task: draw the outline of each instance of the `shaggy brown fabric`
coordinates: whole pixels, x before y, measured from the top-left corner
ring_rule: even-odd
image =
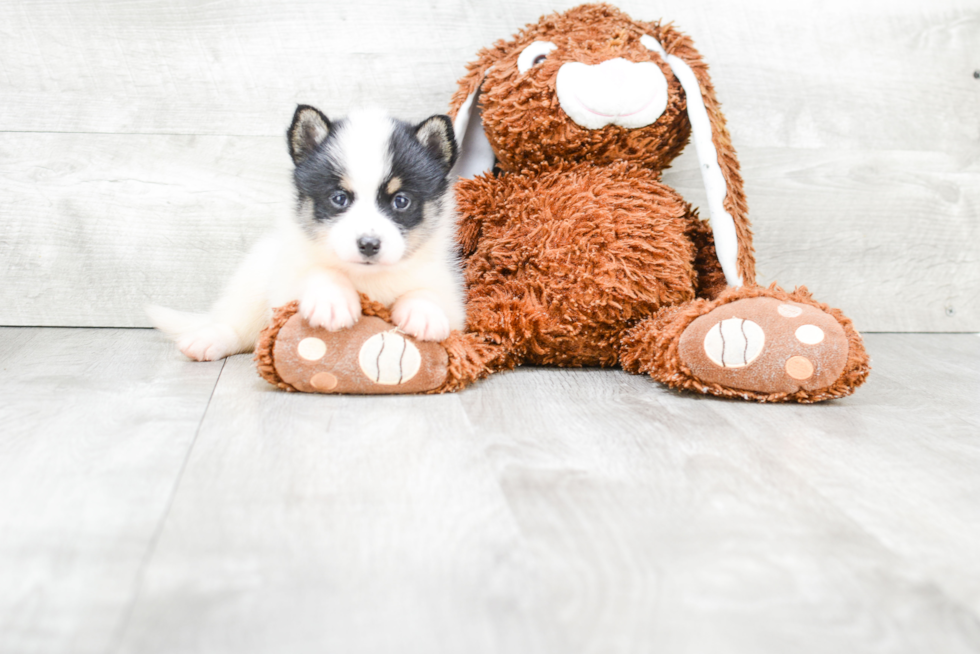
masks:
[[[849,395],[866,380],[870,370],[869,359],[859,335],[851,321],[838,310],[814,300],[805,287],[800,287],[790,294],[774,284],[767,289],[758,286],[730,289],[713,301],[700,299],[684,305],[665,308],[648,320],[633,327],[624,337],[621,363],[626,370],[635,373],[644,373],[670,386],[725,397],[734,397],[765,402],[792,402],[811,403]],[[811,390],[801,389],[794,392],[767,393],[735,389],[698,379],[681,359],[679,348],[682,334],[694,321],[717,307],[744,299],[758,297],[772,298],[786,302],[793,302],[811,306],[833,317],[840,325],[846,335],[848,347],[847,358],[840,376],[827,386]]]
[[[463,334],[454,331],[441,344],[446,350],[448,357],[448,374],[445,383],[441,386],[428,392],[432,394],[457,391],[464,388],[476,380],[484,378],[494,371],[488,364],[495,357],[496,349],[487,346],[482,338],[475,334]]]
[[[714,299],[728,288],[725,277],[717,258],[714,243],[714,238],[710,225],[698,218],[697,212],[693,210],[688,223],[688,237],[695,246],[695,258],[693,266],[698,275],[696,287],[696,295],[701,298]]]
[[[508,40],[481,51],[450,102],[452,116],[478,88],[483,127],[498,160],[499,174],[459,181],[460,241],[468,293],[468,330],[481,336],[491,356],[485,366],[493,371],[524,363],[572,366],[612,366],[618,364],[623,331],[664,308],[702,297],[714,298],[726,288],[710,228],[676,192],[661,183],[660,173],[679,153],[690,137],[686,95],[667,62],[639,41],[645,35],[655,36],[669,53],[686,60],[698,78],[714,129],[720,167],[730,186],[726,206],[735,219],[740,249],[739,270],[747,284],[754,282],[754,258],[738,164],[704,64],[688,38],[671,26],[635,21],[612,6],[597,3],[546,16]],[[594,65],[615,57],[656,64],[668,79],[668,107],[654,124],[633,130],[611,125],[594,131],[578,126],[561,109],[555,89],[558,68],[570,60]],[[523,74],[516,69],[519,53],[532,41],[550,41],[557,46],[540,65]]]
[[[293,315],[298,312],[299,301],[293,301],[274,310],[271,322],[260,334],[255,346],[253,359],[256,363],[259,374],[271,384],[283,390],[292,392],[297,390],[282,380],[277,371],[273,354],[275,342],[280,330]]]
[[[689,207],[673,190],[661,183],[657,173],[622,162],[602,167],[585,164],[559,166],[535,175],[505,175],[460,181],[457,191],[459,210],[467,218],[465,278],[468,291],[468,329],[489,336],[513,355],[528,363],[571,366],[616,365],[623,327],[653,314],[661,307],[693,299],[699,276],[693,266],[697,253],[690,233],[699,231]]]
[[[739,244],[738,271],[746,285],[756,281],[751,231],[738,161],[705,64],[690,38],[670,25],[637,21],[609,4],[589,4],[546,16],[522,30],[510,40],[502,40],[479,52],[476,60],[467,66],[468,70],[451,101],[449,114],[454,118],[467,97],[479,89],[484,128],[502,171],[513,173],[552,168],[571,162],[588,162],[598,166],[625,161],[647,169],[664,170],[681,151],[690,136],[686,97],[669,64],[639,41],[646,34],[657,39],[669,55],[677,56],[690,66],[698,80],[713,129],[720,168],[730,190],[723,204],[734,220]],[[635,62],[653,62],[662,70],[668,82],[668,104],[662,116],[650,126],[630,130],[612,125],[594,131],[577,125],[561,110],[554,86],[560,65],[574,60],[591,66],[616,57]],[[516,62],[523,48],[535,41],[550,41],[557,46],[542,64],[521,75]]]

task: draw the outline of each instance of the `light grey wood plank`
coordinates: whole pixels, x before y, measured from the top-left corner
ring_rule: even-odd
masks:
[[[827,148],[874,150],[937,150],[975,157],[980,130],[971,107],[980,101],[980,82],[972,75],[978,66],[975,53],[980,45],[980,8],[973,2],[934,3],[836,0],[829,2],[782,3],[765,1],[713,7],[704,11],[705,24],[691,33],[708,61],[736,143],[758,147]]]
[[[738,421],[740,434],[756,447],[768,450],[807,487],[841,510],[869,536],[901,558],[900,568],[917,584],[929,586],[943,601],[962,607],[974,616],[980,616],[980,567],[975,554],[980,535],[980,504],[976,471],[980,461],[980,339],[976,335],[872,335],[868,338],[875,368],[867,387],[847,399],[818,407],[779,406],[750,422]],[[736,407],[712,403],[711,410],[727,415]],[[970,619],[969,633],[980,634],[980,622]]]
[[[148,326],[141,307],[150,301],[190,310],[206,310],[251,243],[292,210],[291,166],[283,137],[228,137],[0,134],[0,234],[0,272],[6,283],[0,296],[6,305],[0,312],[0,325]]]
[[[507,559],[518,536],[499,488],[481,452],[481,440],[461,410],[459,396],[369,398],[284,394],[259,379],[247,355],[228,360],[158,547],[147,570],[120,652],[417,651],[473,652],[494,651],[496,620],[520,618],[506,596],[497,601],[495,587],[512,583],[499,576],[498,562]]]
[[[25,325],[146,326],[142,305],[151,301],[188,310],[206,310],[250,244],[293,210],[290,165],[282,137],[0,134],[0,253],[0,271],[6,282],[0,289],[0,324]],[[980,211],[980,167],[943,153],[751,149],[743,152],[762,283],[777,281],[788,288],[806,284],[819,299],[841,308],[865,331],[980,331],[980,227],[974,218]],[[695,158],[686,153],[664,178],[694,203],[704,205],[703,189]]]
[[[814,149],[750,148],[740,152],[752,221],[760,285],[775,282],[788,289],[806,285],[817,299],[844,310],[861,331],[980,332],[980,223],[980,159],[969,159],[942,152],[864,151]],[[695,153],[685,152],[663,178],[689,201],[700,207],[707,206]]]
[[[520,369],[450,397],[356,398],[288,395],[267,389],[243,355],[228,361],[121,641],[121,652],[331,652],[785,652],[973,652],[980,646],[980,567],[969,558],[978,535],[980,441],[970,413],[954,395],[912,401],[875,377],[852,398],[810,407],[758,405],[673,393],[644,378],[616,371]],[[969,336],[946,337],[870,335],[869,349],[888,371],[907,370],[909,383],[948,368],[947,384],[978,388],[970,367],[980,356]],[[916,348],[934,356],[909,357]]]
[[[554,8],[542,0],[524,3],[511,2],[491,8],[455,0],[441,0],[423,5],[375,1],[353,5],[336,2],[247,0],[243,2],[148,1],[135,4],[124,0],[44,1],[27,4],[7,1],[0,4],[0,74],[10,95],[0,110],[0,131],[281,135],[281,109],[301,102],[318,104],[325,111],[343,113],[352,105],[374,103],[397,106],[407,114],[420,118],[445,109],[456,81],[476,51]]]
[[[864,398],[864,404],[872,402],[881,407],[887,407],[896,404],[937,416],[935,422],[925,426],[929,435],[942,435],[949,426],[962,420],[980,427],[980,403],[976,402],[980,394],[980,334],[931,335],[927,338],[917,335],[895,334],[867,335],[875,382],[870,388],[875,394],[875,398]]]
[[[973,651],[980,643],[977,597],[980,569],[970,558],[978,535],[975,518],[980,508],[975,471],[980,459],[977,429],[959,421],[940,438],[908,444],[943,411],[928,412],[926,399],[912,412],[893,401],[887,410],[864,407],[865,395],[818,407],[771,407],[706,399],[682,401],[665,392],[637,387],[613,400],[595,389],[595,380],[565,389],[571,397],[549,403],[552,392],[530,370],[520,388],[494,398],[469,396],[508,445],[499,454],[502,483],[525,535],[539,553],[535,577],[551,588],[533,609],[537,624],[549,624],[554,651],[931,651]],[[935,511],[933,520],[914,521],[915,510],[892,513],[891,491],[902,489],[900,466],[915,466],[922,451],[931,447],[942,452],[920,469],[905,496],[914,509]],[[810,479],[796,469],[808,465],[821,469],[852,458],[864,458],[866,479],[846,464]],[[875,470],[873,457],[884,442],[893,467]],[[837,444],[833,452],[819,452],[828,440]],[[520,424],[534,410],[534,428]],[[931,522],[944,523],[945,530],[930,531]],[[929,560],[917,556],[926,543]],[[944,505],[944,495],[959,501]],[[501,417],[501,404],[512,409]]]
[[[321,104],[326,111],[343,112],[353,103],[374,102],[398,107],[419,118],[445,106],[457,80],[476,52],[548,12],[580,4],[575,0],[505,2],[484,4],[445,0],[416,5],[380,0],[355,4],[307,1],[276,3],[259,0],[227,2],[93,0],[0,3],[0,74],[7,100],[0,108],[0,131],[279,135],[282,107],[301,101]],[[710,63],[738,143],[754,147],[816,147],[926,150],[975,149],[978,130],[973,109],[980,101],[980,85],[972,76],[980,36],[976,26],[980,13],[971,0],[850,2],[845,0],[787,5],[776,0],[691,2],[666,0],[653,6],[641,0],[625,0],[617,4],[636,18],[673,21],[692,36]]]
[[[132,330],[0,329],[0,521],[0,653],[105,653],[131,604],[139,571],[159,527],[222,364],[193,365],[181,359],[153,332]]]
[[[313,102],[334,113],[367,101],[393,106],[410,118],[443,110],[463,67],[478,50],[545,12],[576,4],[533,2],[474,5],[448,0],[416,6],[376,2],[351,6],[309,1],[273,4],[260,0],[206,3],[42,0],[30,3],[0,2],[0,74],[7,101],[0,106],[0,264],[6,283],[0,297],[0,324],[146,326],[139,306],[149,300],[196,310],[205,308],[244,250],[291,202],[282,132],[295,101]],[[980,175],[974,106],[980,105],[980,84],[974,76],[980,12],[970,0],[933,2],[834,2],[786,7],[774,0],[700,4],[672,0],[653,7],[638,1],[621,3],[633,16],[671,19],[694,37],[712,69],[744,167],[762,280],[810,287],[819,298],[845,310],[863,331],[980,331],[980,261],[977,254]],[[700,177],[689,153],[666,177],[696,204],[703,204]]]

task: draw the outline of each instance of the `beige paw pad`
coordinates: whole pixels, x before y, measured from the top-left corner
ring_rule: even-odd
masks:
[[[739,300],[719,306],[693,321],[681,335],[678,350],[682,363],[689,368],[691,375],[705,383],[717,384],[732,389],[768,393],[791,393],[802,389],[811,391],[829,386],[841,375],[847,360],[848,342],[843,329],[834,317],[811,305],[783,302],[767,296]]]
[[[297,347],[298,354],[304,359],[311,361],[317,361],[323,358],[326,353],[326,343],[321,339],[313,337],[308,337],[300,341]]]
[[[777,311],[781,316],[788,318],[794,318],[800,316],[803,311],[802,307],[795,305],[784,303],[778,306]]]
[[[747,366],[759,356],[765,344],[765,333],[759,325],[751,321],[738,318],[730,318],[715,324],[708,332],[704,340],[704,350],[707,356],[717,365],[728,368],[737,368]]]
[[[320,372],[313,375],[310,379],[310,385],[319,392],[331,392],[338,386],[338,380],[336,376],[327,372]]]
[[[810,378],[814,372],[814,366],[807,358],[800,356],[793,356],[786,361],[785,368],[787,374],[794,379],[803,381]]]
[[[366,341],[361,348],[359,356],[359,364],[363,372],[370,380],[383,385],[394,385],[404,383],[415,377],[421,367],[421,356],[417,347],[404,337],[393,331],[376,334]]]
[[[798,327],[794,333],[797,340],[806,345],[814,345],[819,343],[824,339],[825,335],[823,331],[815,325],[809,324]]]

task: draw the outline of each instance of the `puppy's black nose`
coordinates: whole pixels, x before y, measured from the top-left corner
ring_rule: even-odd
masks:
[[[380,249],[381,245],[381,241],[379,238],[372,236],[363,236],[358,239],[357,244],[359,250],[362,255],[366,257],[372,257],[376,255]]]

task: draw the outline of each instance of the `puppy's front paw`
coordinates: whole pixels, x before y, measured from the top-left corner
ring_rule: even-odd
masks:
[[[177,342],[178,347],[183,354],[192,360],[201,361],[214,361],[236,353],[241,350],[238,336],[231,328],[221,324],[211,324],[200,328],[193,332],[181,338]]]
[[[392,320],[401,330],[422,341],[440,341],[449,336],[450,332],[449,320],[445,313],[438,305],[431,301],[420,297],[409,297],[400,298],[392,307]]]
[[[330,331],[336,331],[353,326],[361,316],[361,308],[359,296],[353,288],[348,289],[325,280],[318,280],[310,283],[301,299],[299,310],[301,315],[313,327],[323,327]]]

